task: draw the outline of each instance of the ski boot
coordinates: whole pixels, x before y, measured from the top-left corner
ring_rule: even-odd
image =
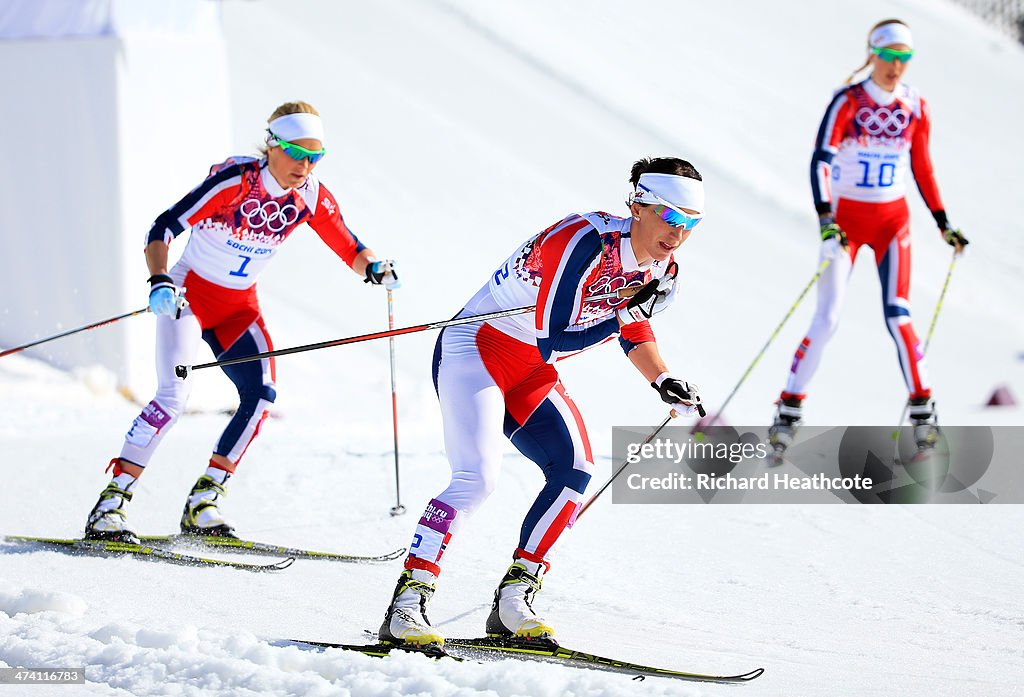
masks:
[[[919,453],[933,449],[939,438],[939,431],[935,403],[928,397],[921,398],[911,398],[909,402],[909,414],[913,429],[915,442]]]
[[[795,434],[802,423],[802,399],[795,396],[783,396],[778,403],[776,415],[773,423],[768,432],[769,442],[773,449],[772,460],[772,465],[781,465],[786,451],[793,442]]]
[[[491,637],[553,641],[555,631],[544,619],[537,615],[532,606],[532,601],[542,585],[543,577],[550,566],[545,562],[533,562],[515,556],[513,561],[495,592],[491,612],[486,622],[486,634]]]
[[[140,540],[136,534],[127,527],[126,514],[123,507],[125,503],[131,500],[133,495],[129,490],[134,484],[136,480],[129,475],[121,473],[117,466],[118,458],[110,462],[115,468],[115,477],[104,489],[88,517],[84,535],[85,539],[139,544]]]
[[[224,518],[218,507],[218,499],[226,494],[224,485],[205,473],[197,481],[193,487],[185,504],[180,524],[181,532],[186,535],[209,536],[237,538],[233,528]],[[229,475],[225,475],[224,482],[226,482]]]
[[[381,642],[416,646],[420,647],[431,646],[442,647],[445,637],[432,627],[426,613],[427,603],[435,591],[437,576],[425,569],[407,569],[400,575],[391,602],[378,632],[378,637]]]

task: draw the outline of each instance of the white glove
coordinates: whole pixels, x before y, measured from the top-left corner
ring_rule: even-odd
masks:
[[[671,405],[682,414],[691,415],[698,413],[702,417],[707,416],[702,404],[699,389],[696,385],[675,378],[666,373],[662,373],[651,385],[659,392],[663,401]]]
[[[619,309],[616,314],[623,325],[647,320],[655,314],[663,311],[674,300],[675,278],[666,274],[659,279],[653,279],[644,285],[628,302],[625,307]]]
[[[658,296],[653,308],[653,315],[662,312],[670,306],[675,299],[676,291],[678,287],[675,276],[670,276],[666,274],[659,279],[658,292]]]

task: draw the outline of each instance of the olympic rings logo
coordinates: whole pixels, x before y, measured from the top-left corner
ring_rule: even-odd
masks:
[[[241,205],[239,209],[251,229],[260,229],[265,228],[271,232],[278,233],[297,222],[300,214],[298,208],[292,204],[287,204],[282,207],[278,202],[272,200],[263,202],[258,199],[246,199]]]
[[[899,136],[909,124],[910,116],[907,112],[899,108],[892,110],[883,106],[876,110],[866,106],[859,109],[855,116],[857,124],[864,128],[869,135],[878,135]]]
[[[603,275],[586,289],[589,294],[598,295],[602,295],[620,291],[626,288],[643,285],[641,281],[634,280],[629,282],[623,276],[611,277],[608,275]],[[630,298],[612,299],[597,302],[606,302],[609,307],[614,308],[627,302]],[[586,295],[583,296],[584,302],[590,302]]]

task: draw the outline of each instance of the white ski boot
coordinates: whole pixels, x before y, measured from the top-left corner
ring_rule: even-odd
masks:
[[[88,517],[84,535],[85,539],[121,542],[139,544],[140,540],[134,532],[128,528],[124,504],[132,499],[133,494],[129,491],[136,480],[125,473],[115,477],[104,489]]]
[[[772,456],[773,464],[777,465],[782,464],[784,455],[787,449],[792,445],[797,431],[802,424],[802,400],[794,398],[785,398],[779,401],[773,424],[768,430],[769,442],[774,451]]]
[[[491,612],[486,622],[486,632],[488,636],[553,639],[555,631],[542,617],[538,616],[532,607],[532,601],[542,585],[543,577],[547,570],[547,564],[534,562],[516,556],[495,593]]]
[[[444,642],[444,636],[431,626],[426,613],[427,603],[435,591],[437,578],[434,574],[427,570],[419,569],[406,569],[400,576],[391,602],[377,636],[381,642],[427,646],[431,645],[442,646]]]
[[[225,519],[218,506],[219,497],[226,495],[224,484],[216,480],[208,474],[204,474],[197,481],[193,487],[185,504],[180,524],[182,534],[236,538],[233,527]],[[224,478],[225,484],[230,475],[226,474]]]

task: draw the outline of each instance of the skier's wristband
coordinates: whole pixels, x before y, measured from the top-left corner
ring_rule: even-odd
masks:
[[[151,291],[161,287],[174,287],[173,278],[167,274],[154,274],[147,280],[151,287]]]

